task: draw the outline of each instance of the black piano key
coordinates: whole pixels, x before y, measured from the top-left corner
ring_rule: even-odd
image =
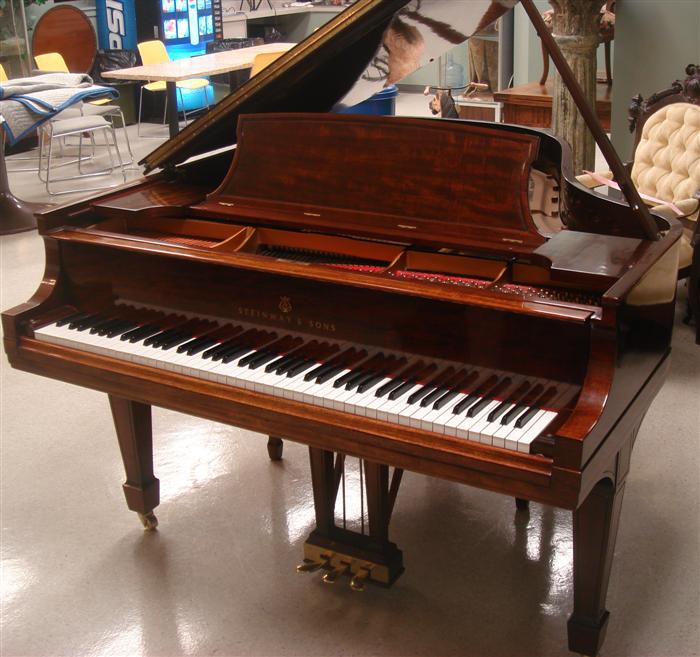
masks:
[[[244,367],[255,361],[255,359],[262,355],[267,355],[271,353],[267,350],[261,350],[255,349],[253,352],[244,357],[238,362],[238,366]]]
[[[557,391],[556,387],[551,386],[521,415],[517,419],[515,423],[515,428],[524,428],[539,410],[543,410],[548,402],[552,400],[556,395]]]
[[[345,390],[351,390],[357,387],[362,382],[373,375],[373,372],[365,369],[361,369],[350,372],[351,376],[345,381]],[[339,382],[345,377],[341,377],[334,383],[334,387],[340,387],[341,383]]]
[[[310,372],[307,373],[304,378],[305,381],[310,381],[315,378],[325,375],[326,372],[337,366],[329,363],[320,364]]]
[[[400,385],[389,392],[388,399],[393,401],[399,399],[402,395],[406,393],[410,390],[416,385],[416,381],[412,380],[404,381]]]
[[[69,324],[69,329],[74,329],[78,331],[83,331],[99,323],[105,319],[103,315],[99,314],[93,314],[81,320]]]
[[[497,383],[499,377],[492,375],[480,385],[477,385],[470,393],[453,408],[453,413],[459,414],[470,408],[474,403]]]
[[[345,369],[344,364],[350,360],[357,352],[354,348],[350,348],[341,354],[329,360],[324,358],[316,368],[306,374],[304,378],[305,381],[310,381],[316,378],[318,383],[323,383],[343,369]]]
[[[287,370],[286,375],[289,378],[296,376],[304,372],[315,365],[317,361],[315,361],[312,357],[301,362],[297,365],[291,367]]]
[[[501,380],[495,385],[479,400],[470,407],[467,412],[467,417],[473,417],[479,413],[485,406],[494,401],[506,390],[511,383],[510,377],[506,377]]]
[[[258,368],[274,359],[279,358],[279,353],[276,351],[271,351],[263,350],[258,356],[249,363],[248,367],[253,370]]]
[[[274,371],[278,374],[281,374],[286,368],[290,364],[299,359],[299,356],[294,354],[288,354],[280,356],[270,363],[266,364],[265,371],[268,373]]]
[[[523,413],[518,418],[515,423],[515,428],[524,428],[529,422],[541,409],[534,407],[530,407]]]
[[[178,346],[177,351],[179,353],[187,352],[190,356],[205,349],[209,346],[216,344],[217,340],[204,336],[200,336]]]
[[[102,328],[107,327],[113,324],[117,321],[119,321],[119,319],[112,316],[111,317],[107,317],[102,321],[98,322],[90,327],[89,333],[93,335],[98,333]]]
[[[506,425],[510,424],[513,421],[529,407],[530,400],[534,400],[541,394],[544,389],[543,384],[538,384],[531,389],[530,393],[505,414],[501,420],[501,424]]]
[[[55,322],[56,327],[61,327],[84,318],[88,317],[91,313],[80,312],[76,312]]]
[[[401,386],[406,382],[400,377],[396,377],[379,387],[375,393],[376,397],[381,397],[390,393],[397,388]]]
[[[461,393],[456,389],[452,389],[447,392],[437,399],[433,405],[433,410],[439,410],[445,406],[449,402]]]
[[[325,371],[319,374],[316,378],[316,384],[323,384],[330,380],[345,369],[344,363],[339,365],[328,365]],[[311,380],[314,378],[313,376],[309,379],[304,380]]]
[[[420,402],[420,406],[425,407],[433,403],[443,395],[450,389],[445,386],[439,386],[433,388],[428,394],[423,397]]]
[[[376,385],[385,378],[384,374],[380,373],[372,375],[370,378],[364,380],[358,385],[357,390],[358,393],[363,393],[369,391],[372,387]]]
[[[280,362],[276,369],[274,370],[276,374],[281,376],[286,375],[288,371],[295,368],[299,364],[307,362],[309,359],[308,357],[301,355],[297,355],[284,362]]]
[[[160,331],[161,327],[152,324],[137,327],[121,335],[120,339],[124,341],[128,341],[132,343],[136,343],[150,335]]]
[[[178,325],[161,331],[160,333],[150,336],[144,340],[144,346],[153,346],[154,348],[158,348],[174,335],[178,334],[181,330],[181,326],[179,323]]]
[[[435,376],[428,380],[422,387],[415,391],[408,397],[407,402],[409,405],[420,401],[427,395],[432,393],[437,388],[442,385],[453,376],[455,371],[453,367],[449,367],[446,369],[441,371]]]
[[[531,384],[525,382],[520,386],[510,395],[503,400],[496,408],[491,411],[487,417],[488,422],[492,422],[498,419],[508,408],[512,404],[520,400],[527,392]]]
[[[205,359],[210,358],[213,360],[222,360],[222,358],[235,351],[237,355],[244,352],[236,351],[244,347],[246,352],[252,348],[249,346],[249,342],[251,335],[250,331],[245,333],[245,334],[229,339],[224,342],[214,346],[204,352],[202,356]]]
[[[453,409],[453,413],[457,414],[461,413],[470,407],[479,397],[479,395],[473,392],[468,395],[456,405]]]
[[[138,326],[135,322],[129,321],[124,321],[121,325],[115,326],[108,330],[104,335],[109,338],[115,338],[123,334],[128,331],[132,330]]]
[[[366,374],[366,371],[361,369],[352,369],[340,377],[333,383],[334,387],[338,388],[352,381],[360,378]],[[341,367],[341,371],[345,368]]]
[[[121,319],[112,323],[107,327],[103,327],[98,332],[99,336],[114,337],[136,326],[134,322],[125,319]]]
[[[190,341],[192,338],[192,334],[183,332],[178,335],[174,335],[168,340],[164,342],[160,345],[160,348],[165,351],[170,349],[186,341]]]
[[[223,364],[228,364],[251,351],[251,347],[249,345],[241,344],[236,345],[238,346],[230,347],[222,353],[213,357],[214,360],[221,360]]]

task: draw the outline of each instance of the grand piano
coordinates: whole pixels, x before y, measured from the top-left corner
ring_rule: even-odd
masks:
[[[572,652],[597,654],[608,622],[605,597],[631,451],[643,416],[663,382],[669,360],[680,227],[647,213],[530,0],[522,1],[621,183],[627,199],[613,200],[588,192],[573,180],[568,147],[550,134],[522,127],[475,122],[353,115],[341,112],[500,17],[514,2],[481,0],[359,0],[145,159],[148,175],[126,186],[38,215],[46,250],[46,274],[31,300],[2,314],[5,350],[13,367],[108,393],[126,474],[125,499],[149,530],[155,527],[160,484],[152,469],[151,406],[172,409],[266,434],[270,459],[282,458],[283,438],[309,445],[316,524],[304,547],[301,571],[321,570],[328,582],[347,574],[354,589],[370,581],[390,586],[404,570],[402,552],[389,538],[390,520],[404,469],[512,496],[520,509],[531,500],[573,512],[574,601],[567,631]],[[368,520],[362,532],[341,527],[335,510],[346,457],[361,459]]]

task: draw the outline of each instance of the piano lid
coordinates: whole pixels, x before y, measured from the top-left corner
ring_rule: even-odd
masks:
[[[358,103],[431,61],[449,49],[490,25],[520,1],[529,17],[609,165],[638,221],[642,233],[649,239],[658,239],[661,231],[639,195],[622,163],[532,0],[358,0],[219,103],[202,117],[185,128],[177,137],[166,142],[141,161],[147,172],[159,167],[173,166],[193,156],[234,144],[238,119],[241,114],[279,112],[326,112]]]
[[[517,0],[358,0],[224,99],[203,116],[189,125],[176,137],[164,143],[142,161],[147,171],[180,163],[190,157],[235,143],[238,117],[242,114],[274,112],[328,112],[357,104],[411,73],[488,26],[517,4]]]

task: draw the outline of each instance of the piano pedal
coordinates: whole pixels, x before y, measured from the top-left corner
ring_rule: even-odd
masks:
[[[369,563],[361,566],[357,572],[351,577],[350,583],[350,587],[353,591],[364,592],[366,580],[371,577],[371,571],[374,565]]]
[[[156,529],[158,525],[158,519],[152,511],[145,514],[139,513],[138,512],[138,516],[141,521],[143,525],[145,530],[152,531]]]
[[[334,584],[340,576],[345,574],[350,571],[351,563],[346,561],[337,561],[335,565],[331,564],[332,565],[332,569],[325,573],[322,577],[324,583],[330,584]]]
[[[320,554],[318,559],[305,558],[303,562],[296,567],[297,572],[302,573],[308,573],[323,569],[327,570],[331,568],[330,563],[334,553],[323,554]]]

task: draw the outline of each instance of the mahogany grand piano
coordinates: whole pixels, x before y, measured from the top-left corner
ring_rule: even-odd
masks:
[[[151,406],[164,407],[267,434],[270,458],[281,458],[283,437],[309,445],[316,524],[305,545],[303,570],[321,569],[329,581],[346,572],[357,589],[367,580],[389,585],[403,572],[402,551],[388,538],[391,515],[404,469],[514,496],[521,506],[532,500],[573,511],[574,602],[568,626],[570,650],[597,654],[608,622],[605,596],[630,455],[641,420],[665,378],[672,326],[679,226],[648,215],[530,0],[522,2],[621,183],[628,202],[597,196],[574,182],[567,145],[545,132],[514,126],[462,121],[363,116],[333,112],[369,96],[409,65],[418,65],[494,21],[513,1],[359,0],[145,159],[148,176],[120,188],[39,215],[47,256],[45,278],[29,302],[3,313],[5,347],[11,366],[108,393],[126,473],[125,497],[147,528],[155,528],[160,486],[152,463]],[[344,457],[358,457],[364,466],[368,519],[366,534],[341,528],[334,515]],[[387,35],[404,43],[401,62]]]

